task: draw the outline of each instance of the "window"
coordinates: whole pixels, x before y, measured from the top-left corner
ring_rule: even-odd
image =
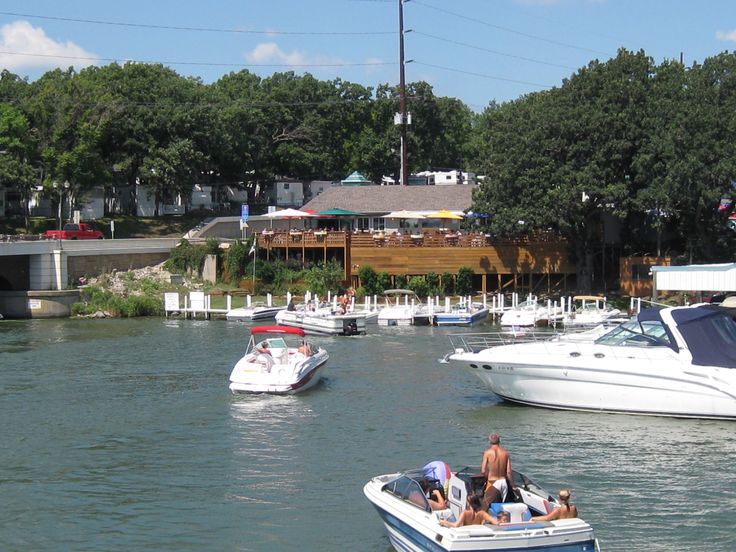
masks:
[[[633,264],[631,267],[631,277],[632,281],[646,281],[650,279],[650,265],[642,264]]]
[[[288,183],[283,183],[284,188],[282,189],[287,190],[291,189],[290,188],[290,184]]]

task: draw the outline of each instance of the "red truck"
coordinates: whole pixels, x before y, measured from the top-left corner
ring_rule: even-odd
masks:
[[[94,239],[103,239],[104,237],[101,231],[93,229],[88,225],[84,223],[75,224],[69,223],[64,225],[63,230],[47,230],[44,235],[48,239],[66,239],[71,240]]]

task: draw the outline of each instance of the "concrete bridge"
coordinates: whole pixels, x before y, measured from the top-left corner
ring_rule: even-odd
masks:
[[[116,270],[128,270],[157,264],[167,259],[171,250],[181,238],[155,238],[148,239],[92,240],[49,240],[0,242],[0,315],[17,318],[34,318],[68,316],[71,303],[78,301],[78,291],[69,288],[83,276],[94,276]]]

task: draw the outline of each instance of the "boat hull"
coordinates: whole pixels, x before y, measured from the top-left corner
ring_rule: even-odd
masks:
[[[493,347],[477,353],[456,353],[449,356],[449,360],[465,367],[482,381],[493,393],[506,400],[529,405],[558,409],[624,413],[697,418],[736,419],[736,375],[733,369],[701,366],[678,361],[677,353],[666,347],[653,348],[642,351],[622,351],[592,343],[575,343],[561,341]],[[634,354],[645,355],[635,358]]]
[[[460,312],[438,313],[435,316],[435,321],[438,326],[469,326],[486,319],[489,313],[489,309],[483,308],[472,313],[466,312]]]
[[[252,320],[254,321],[275,318],[278,313],[287,307],[260,307],[250,308],[244,307],[240,308],[232,309],[226,313],[226,320]]]
[[[372,480],[365,485],[363,492],[375,508],[382,520],[392,546],[397,550],[422,552],[463,551],[479,552],[483,551],[504,552],[536,551],[555,552],[593,552],[597,549],[593,530],[586,522],[576,519],[553,523],[510,524],[505,527],[482,525],[470,526],[454,529],[440,526],[435,512],[426,512],[381,490],[385,480],[380,477]]]
[[[317,314],[312,314],[302,311],[281,311],[276,317],[277,322],[283,325],[301,328],[307,332],[330,335],[351,335],[364,334],[366,331],[366,316],[361,313],[351,313],[343,315]]]
[[[322,351],[314,356],[308,369],[302,371],[298,377],[278,377],[278,366],[273,370],[273,374],[255,374],[250,378],[238,378],[235,382],[232,375],[229,388],[233,394],[293,394],[305,391],[316,385],[321,380],[321,371],[329,357],[326,352]]]

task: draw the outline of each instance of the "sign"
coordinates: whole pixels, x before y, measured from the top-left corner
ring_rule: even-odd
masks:
[[[164,294],[165,310],[166,312],[173,311],[180,311],[179,298],[179,294],[174,292],[168,292]]]
[[[29,299],[28,302],[28,306],[29,310],[42,310],[42,300],[38,299]]]
[[[247,222],[249,215],[249,205],[247,204],[241,204],[241,220],[243,223]]]

